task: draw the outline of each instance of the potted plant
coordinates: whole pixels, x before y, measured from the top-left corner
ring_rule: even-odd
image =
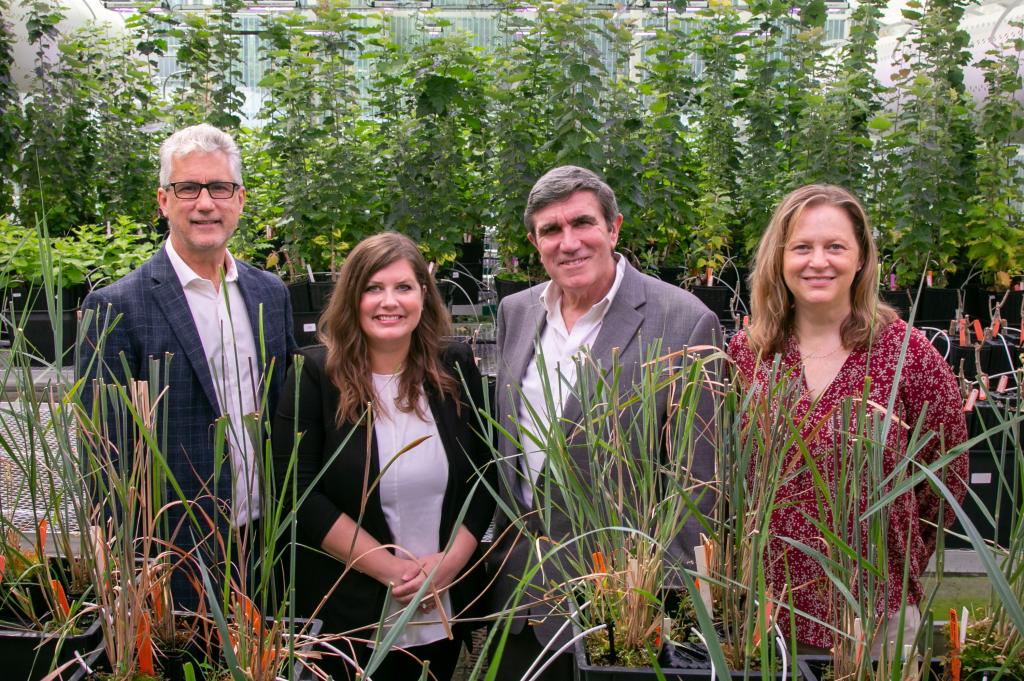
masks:
[[[688,465],[696,442],[707,435],[692,417],[700,400],[712,399],[726,431],[737,424],[722,415],[737,412],[736,392],[721,393],[708,382],[722,359],[721,353],[660,355],[653,347],[641,369],[631,375],[618,366],[598,367],[585,354],[577,360],[577,388],[571,389],[583,415],[577,434],[589,449],[585,465],[570,455],[574,446],[560,427],[534,436],[547,456],[542,484],[532,486],[542,523],[548,506],[557,503],[570,528],[565,538],[551,543],[539,542],[517,599],[524,597],[540,571],[545,571],[544,599],[553,605],[555,617],[568,618],[574,627],[573,645],[581,679],[655,678],[659,672],[674,678],[706,678],[712,669],[748,670],[752,666],[789,676],[776,645],[773,623],[759,631],[758,593],[746,591],[758,571],[744,572],[745,580],[711,562],[695,571],[684,564],[677,541],[685,524],[704,526],[712,537],[721,531],[710,510],[721,491],[693,478]],[[694,587],[694,574],[704,587],[720,583],[724,589],[746,594],[742,612],[732,621],[719,600],[705,602],[701,591]],[[729,655],[727,641],[719,642],[723,625],[726,632],[742,631],[743,641]],[[671,394],[665,428],[657,426],[657,402]],[[743,560],[744,570],[757,564],[756,551]],[[529,532],[525,519],[513,519],[513,528]],[[709,639],[694,648],[689,639]],[[509,607],[513,617],[518,600]],[[731,553],[727,561],[741,560]]]
[[[127,386],[96,381],[81,388],[96,391],[90,412],[84,409],[79,397],[68,405],[79,434],[79,449],[90,500],[78,522],[89,530],[82,535],[82,554],[88,555],[96,606],[102,617],[103,648],[76,675],[86,678],[100,668],[115,681],[157,674],[180,678],[185,666],[201,666],[218,679],[216,669],[223,668],[234,678],[271,679],[301,660],[320,624],[314,621],[295,621],[286,617],[287,601],[267,619],[260,614],[274,598],[273,566],[278,564],[277,539],[284,530],[277,523],[283,517],[269,488],[261,493],[267,536],[252,536],[247,529],[231,528],[231,510],[214,501],[216,493],[185,499],[164,455],[159,426],[169,394],[158,385],[129,378]],[[174,597],[189,590],[203,596],[192,613],[177,611]],[[251,418],[254,441],[265,442],[263,421]],[[293,678],[306,678],[312,673],[304,662],[293,670]],[[99,334],[99,343],[104,344],[109,327]],[[239,568],[224,570],[227,563]],[[260,407],[266,410],[263,393]]]
[[[99,618],[85,604],[80,586],[72,584],[71,574],[57,565],[58,561],[47,556],[45,552],[47,520],[40,522],[36,545],[26,550],[21,547],[21,538],[11,529],[2,543],[0,558],[0,654],[4,659],[6,672],[16,678],[37,681],[65,662],[91,650],[99,640],[100,626]]]
[[[991,596],[985,611],[972,616],[973,623],[961,623],[960,644],[946,652],[950,667],[957,666],[961,679],[1004,678],[1020,678],[1024,672],[1024,573],[1021,569],[1024,543],[1024,520],[1019,512],[1011,512],[1006,537],[995,543],[984,538],[984,530],[975,525],[967,510],[954,507],[960,532],[978,553],[991,584]],[[998,468],[992,472],[998,488],[1004,488],[1011,494],[1020,494],[1024,480],[1024,450],[1021,439],[1021,427],[1024,420],[1019,401],[991,405],[972,433],[971,446],[1000,446],[1005,457]],[[994,516],[986,512],[983,519],[989,523]],[[976,499],[977,495],[972,482],[970,495]],[[950,639],[956,638],[951,632]]]

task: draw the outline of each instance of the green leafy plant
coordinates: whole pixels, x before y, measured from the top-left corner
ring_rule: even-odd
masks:
[[[585,352],[576,361],[577,387],[569,388],[572,400],[579,400],[581,419],[571,438],[561,426],[527,434],[523,447],[536,447],[545,453],[545,464],[536,481],[529,479],[537,512],[526,518],[510,518],[512,531],[537,537],[530,564],[509,611],[514,616],[520,598],[529,594],[550,603],[556,616],[569,617],[578,627],[577,639],[604,629],[598,640],[587,643],[610,663],[649,666],[673,631],[673,617],[684,615],[678,630],[685,631],[694,623],[683,606],[671,611],[666,600],[670,592],[684,589],[684,564],[676,541],[684,526],[709,508],[715,491],[689,471],[695,451],[714,426],[695,416],[699,402],[712,398],[712,379],[720,354],[676,353],[662,356],[653,345],[641,366],[632,372],[614,360],[612,367],[601,367]],[[542,369],[543,403],[526,406],[536,414],[553,408],[558,388],[546,384]],[[535,593],[535,575],[540,570],[545,576],[542,593]],[[663,427],[657,414],[667,403],[668,415]],[[565,523],[552,524],[552,513],[564,515]],[[503,431],[499,437],[516,437]]]
[[[941,285],[947,276],[957,270],[957,255],[964,240],[965,224],[964,207],[975,193],[974,138],[970,113],[970,100],[964,90],[963,69],[969,58],[967,33],[959,27],[967,3],[962,0],[945,0],[928,3],[927,11],[921,11],[921,3],[911,0],[903,12],[912,29],[900,40],[903,60],[893,77],[896,87],[895,112],[888,119],[892,124],[879,146],[886,165],[878,198],[884,249],[891,253],[900,286],[915,285],[925,271],[933,271],[936,285]]]
[[[488,100],[485,73],[488,62],[480,49],[472,47],[467,35],[452,31],[449,23],[428,14],[419,21],[429,22],[434,31],[449,30],[443,38],[421,31],[427,37],[407,45],[388,45],[377,63],[377,81],[372,89],[371,106],[380,112],[381,124],[376,151],[382,182],[379,191],[389,198],[382,226],[412,236],[429,259],[442,264],[455,259],[456,247],[467,235],[480,239],[490,209],[480,197],[486,196],[483,172],[486,162],[485,150],[491,146],[486,120]]]
[[[983,70],[988,92],[979,114],[977,160],[977,191],[967,212],[967,257],[977,264],[989,282],[1006,289],[1010,278],[1024,274],[1024,264],[1019,247],[1024,237],[1024,226],[1016,206],[1022,191],[1021,168],[1017,144],[1013,141],[1023,126],[1021,107],[1016,97],[1022,87],[1017,73],[1020,66],[1020,54],[1024,47],[1024,39],[1017,37],[1000,50],[991,50],[979,64]],[[1016,23],[1015,28],[1021,30],[1021,25]]]
[[[736,213],[737,187],[736,180],[741,151],[733,114],[737,101],[734,82],[740,63],[740,57],[747,49],[743,28],[745,24],[737,10],[728,5],[711,7],[701,12],[702,17],[694,36],[696,51],[702,62],[703,69],[698,88],[700,102],[696,147],[701,164],[697,176],[696,219],[688,261],[690,268],[702,273],[709,268],[717,272],[724,265],[730,248]]]

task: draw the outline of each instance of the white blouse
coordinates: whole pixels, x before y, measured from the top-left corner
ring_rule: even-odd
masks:
[[[379,407],[375,415],[374,427],[380,468],[379,491],[382,508],[395,544],[418,557],[438,552],[449,537],[440,537],[441,511],[448,480],[448,463],[436,424],[433,419],[426,396],[420,391],[419,405],[426,418],[421,418],[414,412],[401,412],[396,406],[400,374],[384,375],[374,373],[373,379]],[[435,642],[447,636],[437,611],[424,612],[416,607],[416,612],[394,643],[394,647],[409,647]],[[405,606],[389,600],[387,621],[396,622]],[[449,594],[445,592],[441,597],[446,617],[450,617],[452,611]],[[422,437],[427,438],[415,447],[396,456],[408,444]]]

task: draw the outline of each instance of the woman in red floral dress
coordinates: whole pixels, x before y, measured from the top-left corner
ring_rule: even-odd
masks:
[[[801,382],[799,400],[791,412],[794,423],[801,423],[811,456],[823,478],[834,486],[843,399],[862,396],[866,386],[876,419],[895,388],[894,416],[913,429],[924,412],[923,433],[933,433],[927,445],[915,455],[918,463],[930,464],[967,437],[961,397],[950,369],[921,332],[911,329],[877,298],[878,255],[863,207],[848,190],[828,185],[809,185],[792,192],[779,204],[759,246],[752,276],[752,325],[729,343],[729,352],[747,389],[767,391],[775,355],[781,354],[781,370]],[[830,548],[811,518],[821,520],[821,495],[796,446],[787,455],[800,472],[783,480],[771,520],[772,537],[767,558],[769,589],[784,602],[791,597],[796,610],[812,617],[796,617],[797,638],[802,644],[829,649],[845,625],[837,621],[836,594],[818,559],[796,547],[793,542],[827,552]],[[923,596],[921,577],[935,548],[939,498],[926,480],[894,500],[889,507],[886,546],[888,577],[878,610],[880,621],[894,624],[905,599],[904,631],[912,638],[921,617],[917,606]],[[904,462],[909,431],[893,419],[884,448],[884,473],[905,464],[907,476],[918,472],[915,464]],[[940,474],[959,501],[964,497],[968,463],[966,453],[953,459]],[[895,373],[904,341],[908,347],[900,375]],[[902,589],[905,564],[909,561],[906,594]],[[947,508],[943,517],[948,525],[954,516]],[[887,626],[888,638],[894,639],[896,626]]]

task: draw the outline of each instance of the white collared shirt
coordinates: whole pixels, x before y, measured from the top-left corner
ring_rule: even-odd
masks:
[[[529,435],[540,433],[539,442],[543,443],[548,439],[544,432],[561,417],[566,398],[571,395],[576,383],[576,366],[574,358],[581,349],[589,349],[599,334],[606,314],[621,284],[625,270],[625,260],[620,254],[614,254],[617,260],[615,278],[607,294],[575,322],[571,331],[567,329],[561,311],[562,290],[551,280],[539,297],[546,310],[546,322],[537,346],[522,381],[522,396],[518,410],[518,419],[527,475],[521,482],[521,491],[527,504],[532,504],[532,488],[546,463],[546,454]],[[544,386],[550,387],[554,413],[548,413]],[[542,379],[537,357],[543,357],[546,376]]]
[[[227,438],[232,474],[233,507],[232,518],[237,527],[260,517],[260,475],[251,440],[243,425],[243,414],[256,413],[258,401],[255,382],[259,383],[260,369],[255,341],[245,303],[238,285],[238,273],[233,257],[227,252],[223,294],[217,291],[212,282],[197,275],[176,252],[169,237],[164,247],[181,285],[192,315],[210,370],[221,414],[228,414]]]
[[[400,374],[386,375],[373,373],[373,383],[378,402],[378,417],[373,422],[380,474],[378,484],[381,506],[394,543],[419,558],[439,552],[449,539],[440,534],[442,510],[448,479],[449,463],[425,393],[421,392],[417,402],[426,418],[420,418],[415,411],[403,412],[397,408]],[[403,648],[428,644],[445,638],[447,634],[437,611],[424,612],[413,604],[416,611],[392,645]],[[395,622],[406,607],[391,599],[388,606],[387,622]],[[453,616],[449,593],[445,590],[440,599],[447,618]],[[421,439],[418,445],[403,452],[404,447]]]

